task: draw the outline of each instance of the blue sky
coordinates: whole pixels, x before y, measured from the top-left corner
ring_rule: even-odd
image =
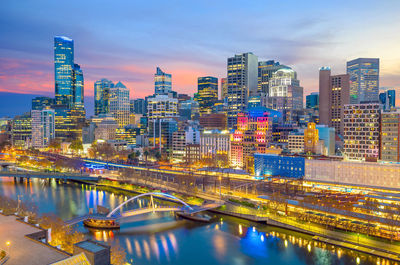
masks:
[[[318,90],[318,69],[322,66],[331,66],[334,73],[345,73],[345,61],[359,57],[379,57],[381,61],[381,86],[400,88],[400,18],[400,1],[222,1],[49,1],[40,0],[30,1],[19,0],[15,1],[3,0],[0,4],[0,80],[0,91],[17,93],[54,95],[53,52],[53,35],[67,35],[75,40],[75,60],[83,69],[85,77],[85,94],[89,97],[93,96],[93,81],[103,78],[124,82],[131,90],[132,98],[143,97],[153,92],[153,76],[157,65],[173,76],[173,88],[179,92],[191,94],[197,90],[197,76],[212,75],[220,78],[226,76],[226,58],[235,54],[251,51],[261,59],[274,59],[292,67],[296,71],[306,94]]]

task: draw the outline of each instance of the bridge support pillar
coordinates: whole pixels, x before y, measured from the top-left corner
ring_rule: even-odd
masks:
[[[151,201],[151,206],[153,210],[153,214],[154,213],[155,205],[154,204],[153,195],[150,195]]]

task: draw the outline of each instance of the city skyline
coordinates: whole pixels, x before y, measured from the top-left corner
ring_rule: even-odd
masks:
[[[103,78],[123,82],[131,91],[131,98],[140,98],[152,94],[154,87],[153,75],[157,65],[172,76],[172,90],[182,93],[194,94],[197,88],[197,77],[204,76],[226,77],[226,61],[231,55],[252,52],[262,60],[275,60],[291,67],[296,71],[303,87],[305,95],[318,90],[318,71],[321,66],[331,66],[337,74],[345,72],[346,62],[361,57],[381,58],[380,81],[381,87],[400,87],[399,61],[393,48],[399,35],[394,34],[400,24],[391,15],[397,9],[392,7],[399,4],[392,1],[376,4],[370,2],[368,8],[351,3],[349,7],[358,8],[357,15],[338,5],[339,14],[326,13],[319,4],[302,3],[304,12],[282,23],[279,21],[281,16],[294,13],[298,4],[292,3],[282,11],[283,6],[275,3],[268,6],[274,12],[269,12],[268,16],[262,15],[267,6],[258,3],[244,8],[244,15],[248,20],[240,23],[229,20],[229,15],[220,12],[224,3],[217,3],[212,10],[200,5],[196,10],[191,6],[183,4],[169,8],[166,14],[159,6],[152,12],[155,16],[150,19],[139,14],[155,6],[130,3],[111,6],[111,10],[98,8],[99,14],[93,12],[91,19],[82,14],[88,7],[83,4],[82,10],[77,10],[74,14],[80,24],[61,22],[70,10],[66,8],[54,15],[55,6],[51,2],[41,5],[43,18],[29,10],[30,3],[9,3],[0,10],[3,22],[9,25],[9,29],[0,29],[0,35],[6,36],[0,45],[0,92],[40,94],[54,96],[54,83],[52,55],[52,40],[54,36],[65,35],[75,40],[75,57],[85,74],[85,96],[93,97],[94,82]],[[109,12],[112,19],[117,8],[126,25],[115,23],[105,23],[100,21],[105,12]],[[210,26],[211,22],[218,26],[207,38],[199,38]],[[232,2],[228,9],[237,10],[240,5],[236,2]],[[378,31],[387,22],[394,26]],[[203,16],[210,18],[207,22],[195,20]],[[268,21],[268,27],[254,27],[255,24],[264,25]],[[22,42],[21,38],[30,38],[31,42]],[[45,22],[53,26],[42,28]],[[188,27],[182,28],[180,23],[186,23]],[[199,35],[192,35],[194,27]],[[132,14],[121,9],[125,6]],[[29,21],[30,27],[22,26]],[[382,40],[389,37],[391,41],[387,42]],[[152,34],[146,32],[149,27]],[[124,36],[123,41],[117,38]],[[96,28],[104,28],[101,32]]]

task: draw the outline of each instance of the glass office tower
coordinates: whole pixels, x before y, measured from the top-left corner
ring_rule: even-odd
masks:
[[[379,58],[359,58],[354,60],[347,62],[347,73],[350,77],[350,104],[356,104],[368,102],[378,102],[379,94]]]
[[[74,107],[79,107],[83,108],[84,106],[84,82],[83,73],[78,64],[74,64],[73,75],[73,101]]]
[[[218,101],[218,78],[209,76],[205,77],[199,77],[198,80],[198,94],[197,101],[199,102],[200,114],[209,114],[212,112],[212,108],[214,104]]]
[[[94,97],[95,103],[95,115],[109,113],[109,105],[110,89],[114,87],[114,85],[112,81],[106,79],[102,79],[97,81],[94,83],[94,89],[95,99]]]
[[[66,105],[70,107],[73,103],[73,81],[74,59],[74,44],[73,40],[67,37],[61,36],[55,36],[54,39],[54,53],[55,75],[55,96],[56,104],[61,105]]]
[[[157,68],[155,76],[155,94],[165,94],[171,92],[172,88],[172,78],[171,74],[168,74],[164,72],[158,67]]]

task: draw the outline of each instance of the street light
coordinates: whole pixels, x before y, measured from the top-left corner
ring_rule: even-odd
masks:
[[[6,241],[7,251],[8,255],[9,255],[9,251],[11,242],[10,241]]]

